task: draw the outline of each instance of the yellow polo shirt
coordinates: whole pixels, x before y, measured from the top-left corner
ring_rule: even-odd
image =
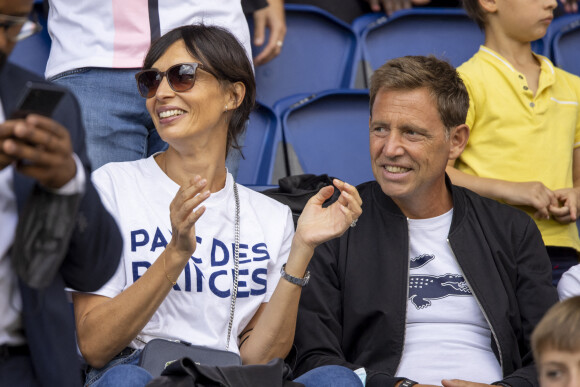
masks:
[[[459,170],[477,176],[517,182],[540,181],[552,190],[573,186],[573,150],[580,145],[580,78],[555,67],[546,57],[536,55],[541,67],[538,90],[535,97],[528,88],[525,76],[518,72],[503,56],[482,45],[479,50],[471,59],[457,69],[469,92],[470,104],[466,122],[471,131],[467,146],[455,164]],[[553,220],[536,220],[546,245],[553,246],[572,247],[580,252],[580,242],[576,223],[563,225]],[[535,211],[523,208],[532,216]]]

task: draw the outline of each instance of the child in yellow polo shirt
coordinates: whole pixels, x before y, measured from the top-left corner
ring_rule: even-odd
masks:
[[[473,57],[458,68],[470,96],[470,106],[466,122],[471,131],[467,147],[457,160],[450,160],[447,171],[454,184],[464,186],[480,194],[518,207],[533,216],[541,232],[553,266],[554,285],[568,268],[578,263],[580,244],[576,222],[580,209],[580,78],[555,67],[548,59],[532,52],[531,42],[544,36],[553,16],[553,11],[557,5],[556,0],[463,0],[466,10],[485,32],[485,43]]]

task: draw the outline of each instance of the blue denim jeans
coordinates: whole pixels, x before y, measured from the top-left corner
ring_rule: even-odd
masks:
[[[86,374],[85,387],[116,387],[120,386],[129,387],[143,387],[152,379],[152,375],[144,369],[138,366],[141,350],[135,350],[129,355],[124,357],[122,356],[113,358],[109,363],[102,368],[98,369],[90,368]]]
[[[137,160],[147,157],[159,151],[166,149],[167,145],[159,136],[145,105],[145,99],[140,96],[134,76],[140,69],[116,69],[87,67],[67,71],[52,77],[50,80],[67,88],[74,93],[80,104],[86,135],[86,140],[88,155],[94,170],[107,163],[111,162]],[[236,178],[240,157],[239,151],[231,150],[226,161],[229,172]],[[239,144],[243,145],[243,138],[239,138]]]
[[[358,375],[353,371],[345,367],[334,365],[329,365],[327,366],[323,366],[313,369],[297,378],[294,381],[305,385],[305,387],[363,387],[363,384]]]
[[[141,350],[134,350],[130,355],[123,357],[116,357],[101,369],[96,369],[90,368],[86,375],[85,383],[85,387],[115,387],[119,386],[128,387],[142,387],[152,380],[152,375],[144,369],[138,366],[141,353]],[[329,365],[316,368],[302,375],[293,381],[304,384],[305,387],[363,387],[363,384],[358,376],[351,370],[345,367],[333,365]]]

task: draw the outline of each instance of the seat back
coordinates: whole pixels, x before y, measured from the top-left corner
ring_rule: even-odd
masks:
[[[257,185],[264,186],[272,184],[277,184],[278,178],[286,175],[286,169],[281,131],[279,121],[275,113],[268,107],[258,102],[256,107],[251,113],[246,131],[246,135],[242,151],[245,159],[240,160],[239,167],[236,180],[241,184],[248,185]]]
[[[368,90],[346,90],[342,89],[326,91],[302,100],[285,111],[282,116],[282,126],[289,156],[295,155],[299,165],[290,164],[290,175],[306,173],[318,175],[325,174],[343,179],[351,184],[357,184],[373,179],[369,153],[369,99]]]
[[[479,47],[484,41],[484,35],[475,22],[468,17],[464,10],[452,8],[419,8],[399,11],[389,18],[378,19],[363,30],[361,34],[361,41],[363,57],[370,69],[374,71],[388,60],[406,55],[427,55],[432,54],[440,58],[446,59],[453,65],[457,67],[476,53]]]
[[[580,14],[565,14],[558,17],[554,19],[548,28],[545,35],[542,38],[532,42],[532,50],[538,54],[548,57],[552,61],[554,60],[553,45],[554,39],[557,34],[564,28],[565,28],[570,24],[580,19]]]
[[[353,82],[353,63],[356,46],[357,38],[349,25],[317,7],[304,5],[289,4],[285,5],[287,31],[282,51],[278,56],[266,64],[256,67],[257,98],[268,106],[273,106],[275,102],[284,97],[300,93],[313,93],[328,89],[347,87]],[[255,55],[260,50],[255,47],[251,47]],[[253,29],[253,21],[249,19],[250,28]]]
[[[580,76],[580,14],[578,18],[563,28],[556,34],[552,43],[553,57],[555,65],[573,74]]]

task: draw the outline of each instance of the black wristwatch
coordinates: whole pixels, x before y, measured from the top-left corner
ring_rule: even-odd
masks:
[[[306,273],[304,277],[305,278],[298,278],[288,274],[285,271],[286,264],[283,264],[280,271],[281,277],[290,282],[293,284],[303,287],[309,282],[310,277],[310,273],[308,270]]]
[[[408,379],[404,379],[399,385],[399,387],[410,387],[415,385],[419,383],[418,382]]]

